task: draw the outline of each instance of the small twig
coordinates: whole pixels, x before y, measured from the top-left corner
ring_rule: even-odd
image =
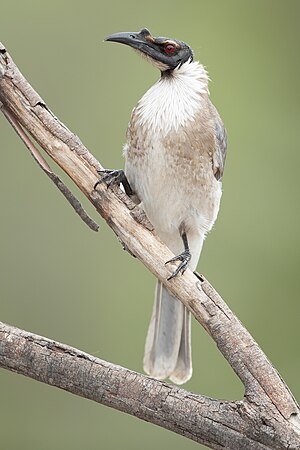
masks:
[[[18,121],[12,113],[6,109],[4,105],[0,102],[0,108],[6,118],[21,139],[24,143],[39,166],[53,182],[64,196],[79,216],[89,227],[91,229],[98,232],[99,226],[86,212],[79,201],[59,177],[59,176],[54,173],[47,162],[35,146],[23,129]]]

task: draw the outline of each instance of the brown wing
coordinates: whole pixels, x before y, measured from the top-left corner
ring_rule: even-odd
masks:
[[[211,102],[210,108],[213,118],[215,126],[215,130],[216,142],[215,149],[213,153],[213,169],[214,175],[217,180],[221,180],[223,175],[224,169],[227,150],[227,135],[226,130],[222,121],[216,109]]]

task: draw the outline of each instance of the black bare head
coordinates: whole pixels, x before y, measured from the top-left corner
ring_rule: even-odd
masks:
[[[193,60],[193,51],[187,44],[181,41],[164,37],[153,37],[148,29],[145,28],[138,32],[123,32],[110,35],[104,40],[109,41],[116,42],[128,45],[137,51],[163,72],[172,70],[186,62]]]

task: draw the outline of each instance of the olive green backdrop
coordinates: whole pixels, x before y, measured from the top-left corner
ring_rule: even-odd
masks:
[[[300,158],[299,145],[299,37],[300,1],[242,0],[133,1],[34,1],[24,0],[0,4],[0,38],[24,74],[60,119],[77,134],[105,167],[123,168],[121,151],[131,110],[140,97],[159,77],[158,72],[128,48],[101,42],[107,34],[120,31],[135,31],[146,26],[156,35],[164,35],[181,39],[189,43],[209,71],[211,79],[211,95],[225,122],[229,137],[222,205],[218,220],[204,247],[200,268],[251,332],[299,399],[300,395],[299,328],[299,171]],[[152,306],[155,279],[140,263],[124,252],[113,233],[80,195],[88,210],[100,223],[100,233],[93,233],[78,218],[60,194],[36,165],[4,118],[0,114],[1,152],[0,201],[1,207],[0,236],[0,320],[19,327],[72,345],[92,354],[134,370],[141,371],[144,341]],[[196,444],[172,433],[89,401],[1,369],[0,374],[0,447],[6,450],[154,449],[197,449]],[[210,396],[227,399],[242,399],[243,391],[241,384],[204,330],[194,320],[193,327],[194,376],[185,388]]]

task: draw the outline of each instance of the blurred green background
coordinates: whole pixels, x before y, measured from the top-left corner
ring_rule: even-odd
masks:
[[[299,399],[300,395],[299,326],[300,305],[298,298],[300,232],[299,197],[299,83],[300,1],[268,0],[194,0],[165,2],[115,1],[24,1],[1,3],[0,38],[21,70],[59,118],[78,135],[105,167],[123,168],[121,151],[131,110],[141,96],[159,77],[158,72],[129,49],[122,46],[101,43],[104,36],[116,31],[134,31],[146,26],[156,35],[165,35],[187,41],[210,72],[211,96],[225,122],[229,137],[222,206],[216,226],[207,239],[199,268],[213,284],[253,335]],[[152,306],[154,279],[141,264],[123,251],[115,236],[79,193],[84,205],[102,226],[98,234],[92,232],[81,222],[56,189],[36,165],[2,115],[0,119],[1,142],[1,183],[0,320],[19,327],[69,344],[99,357],[141,372],[144,341]],[[89,401],[9,372],[0,370],[1,422],[0,429],[1,447],[6,450],[95,449],[196,449],[200,446],[172,433]],[[204,330],[193,322],[194,377],[185,387],[194,392],[225,399],[240,399],[244,393],[241,384]]]

